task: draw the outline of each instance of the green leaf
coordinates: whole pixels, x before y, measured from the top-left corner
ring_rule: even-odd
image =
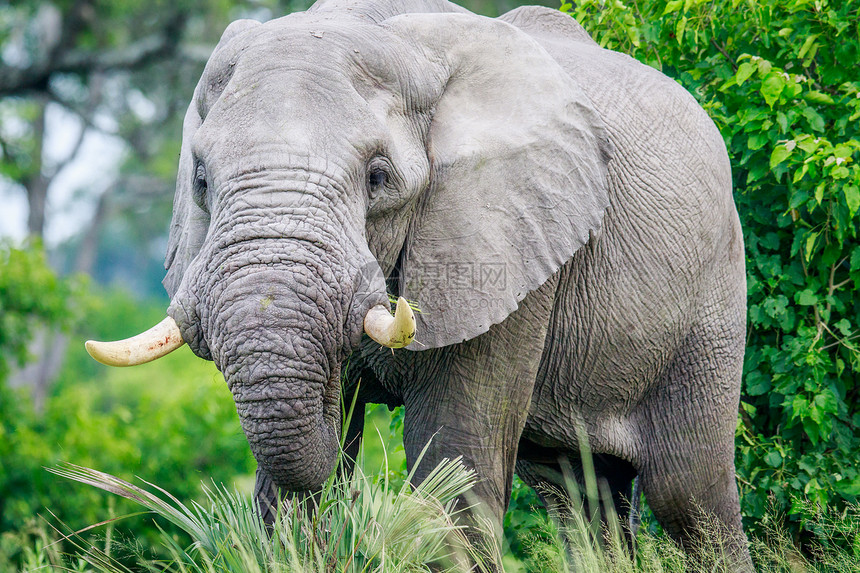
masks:
[[[817,408],[825,413],[834,414],[838,412],[838,401],[832,390],[828,389],[824,389],[822,392],[816,395],[813,401]]]
[[[808,262],[811,258],[819,233],[813,232],[807,236],[805,244],[805,258]]]
[[[798,53],[798,59],[802,60],[809,51],[816,39],[818,38],[819,34],[814,34],[807,37],[802,45],[800,50]]]
[[[808,289],[804,289],[797,294],[795,298],[796,302],[800,305],[805,306],[810,306],[815,305],[818,301],[818,296],[814,294],[813,290]]]
[[[792,151],[787,148],[785,144],[780,144],[774,148],[770,158],[770,168],[772,169],[787,159],[791,155]]]
[[[784,78],[780,72],[771,71],[766,76],[762,82],[760,92],[764,98],[768,106],[772,108],[774,104],[779,98],[785,88],[786,83]]]
[[[822,204],[824,194],[825,186],[826,185],[820,184],[816,186],[814,197],[818,205]]]
[[[745,392],[750,396],[757,396],[762,395],[771,390],[772,387],[770,379],[759,372],[754,371],[748,374],[745,379]]]
[[[860,496],[860,476],[856,476],[853,480],[841,480],[836,483],[836,490],[843,494],[850,496]]]
[[[842,335],[847,336],[851,334],[851,324],[849,320],[843,318],[834,324],[834,326]]]
[[[772,68],[771,62],[762,58],[758,58],[756,63],[757,63],[758,70],[760,75],[764,75],[770,72]]]
[[[849,209],[850,218],[854,218],[860,206],[860,187],[853,185],[847,185],[843,187],[843,191],[847,205]]]
[[[798,181],[802,180],[808,171],[809,167],[807,163],[804,163],[801,168],[795,171],[792,180],[793,183],[797,183]]]
[[[771,232],[762,237],[759,238],[759,244],[768,249],[773,250],[778,250],[780,242],[778,233]]]
[[[810,125],[814,131],[823,132],[825,129],[825,123],[823,117],[819,114],[811,107],[807,107],[803,110],[802,115],[809,121]]]
[[[851,146],[846,144],[840,143],[834,149],[833,155],[838,158],[843,158],[847,159],[853,155],[854,151]],[[853,140],[849,143],[855,143]]]
[[[777,117],[776,121],[779,126],[782,133],[788,133],[788,117],[781,111],[777,113]]]
[[[757,70],[757,66],[750,62],[745,62],[740,65],[736,74],[735,73],[735,78],[737,85],[741,85]]]
[[[753,150],[757,150],[762,148],[766,145],[771,142],[771,138],[767,132],[754,132],[749,137],[747,145],[749,149]]]
[[[661,17],[671,13],[679,11],[684,4],[684,0],[673,0],[668,2],[661,15]]]
[[[764,456],[764,460],[770,467],[777,468],[781,466],[783,461],[783,458],[779,451],[773,450]]]
[[[816,90],[807,92],[804,96],[804,99],[811,102],[821,104],[827,104],[831,105],[835,103],[832,97],[826,94]]]
[[[680,45],[682,42],[687,23],[687,16],[682,16],[676,24],[675,29],[676,39]]]
[[[830,174],[832,178],[838,180],[847,178],[851,174],[847,167],[843,166],[838,166],[833,168]]]
[[[821,426],[810,417],[802,418],[802,425],[806,434],[814,446],[820,442]],[[810,486],[807,483],[807,488]]]
[[[856,246],[853,250],[851,255],[850,264],[850,268],[851,272],[860,271],[860,246]]]
[[[803,150],[808,153],[814,153],[821,144],[822,140],[809,135],[805,135],[800,137],[796,138],[797,145]]]

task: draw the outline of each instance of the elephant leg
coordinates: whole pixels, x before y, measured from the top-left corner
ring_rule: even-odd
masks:
[[[636,489],[634,483],[637,473],[632,464],[615,456],[604,454],[594,454],[593,459],[596,480],[598,485],[600,499],[601,515],[604,525],[610,525],[609,520],[614,518],[615,522],[611,525],[620,527],[632,556],[636,547],[636,536],[638,529],[638,516],[639,500],[635,498]],[[611,502],[611,506],[606,502]]]
[[[605,531],[608,525],[620,526],[632,556],[635,549],[635,539],[638,528],[638,501],[634,497],[634,479],[637,473],[631,464],[614,456],[596,453],[593,457],[595,478],[599,491],[599,515]],[[578,457],[563,457],[557,462],[536,462],[525,460],[518,460],[516,468],[517,473],[523,481],[535,490],[548,509],[560,508],[563,514],[568,511],[576,509],[583,501],[583,495],[586,490],[586,482],[581,462]],[[567,496],[579,496],[575,499],[571,499]]]
[[[558,509],[564,509],[566,499],[561,495],[566,491],[564,478],[560,464],[553,462],[538,462],[519,459],[516,463],[515,471],[522,481],[532,488],[551,515],[556,513]]]
[[[490,519],[499,537],[502,530],[501,525],[510,497],[518,444],[528,411],[543,348],[552,305],[555,280],[551,280],[522,301],[520,308],[503,323],[491,327],[488,333],[453,347],[422,352],[414,369],[416,377],[405,385],[404,447],[410,469],[421,454],[425,452],[416,474],[422,481],[442,459],[462,456],[465,464],[477,472],[478,482],[468,494],[465,506],[475,506],[472,512]]]
[[[684,346],[670,365],[663,379],[645,404],[641,434],[649,437],[640,473],[644,494],[655,516],[667,532],[694,553],[707,544],[717,544],[724,557],[739,571],[753,571],[741,522],[738,492],[735,477],[734,440],[743,351],[743,329],[737,329],[739,340],[726,340],[724,328],[713,331],[699,327],[691,332]]]

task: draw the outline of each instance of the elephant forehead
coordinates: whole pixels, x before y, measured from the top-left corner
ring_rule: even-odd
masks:
[[[330,157],[332,161],[343,160],[356,150],[362,152],[384,136],[384,127],[365,101],[355,90],[339,85],[322,85],[306,73],[286,71],[261,77],[247,77],[238,71],[220,98],[210,111],[192,140],[192,148],[196,156],[212,161],[218,160],[220,153],[259,154],[260,160],[265,160],[269,152],[281,156],[287,153]]]
[[[297,13],[257,26],[243,32],[212,57],[204,72],[201,114],[204,118],[226,91],[229,84],[234,83],[233,96],[248,94],[263,84],[309,93],[319,99],[322,94],[341,99],[349,91],[356,91],[366,100],[382,90],[391,94],[408,94],[410,105],[419,108],[429,107],[432,97],[422,98],[429,91],[426,86],[428,75],[416,66],[418,56],[413,47],[383,27],[353,18]]]

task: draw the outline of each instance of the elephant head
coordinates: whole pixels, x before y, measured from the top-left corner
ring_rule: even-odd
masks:
[[[283,489],[306,490],[318,486],[334,469],[340,426],[340,366],[367,330],[377,342],[403,347],[418,330],[410,351],[441,347],[474,338],[505,319],[525,296],[558,270],[599,226],[608,203],[606,163],[611,150],[601,121],[578,86],[537,43],[507,23],[463,13],[385,14],[379,11],[336,10],[328,4],[263,24],[240,20],[229,27],[207,65],[186,115],[164,283],[172,299],[165,324],[133,345],[168,349],[185,341],[199,357],[215,360],[233,393],[244,430],[258,462]],[[388,312],[388,291],[417,302],[423,311],[414,317],[402,301],[394,318]],[[127,344],[116,361],[127,363]]]

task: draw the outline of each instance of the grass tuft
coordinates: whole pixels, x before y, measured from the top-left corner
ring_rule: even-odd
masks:
[[[349,572],[381,571],[390,572],[431,571],[443,571],[490,570],[491,564],[499,561],[498,551],[470,541],[474,538],[493,539],[485,532],[457,522],[464,509],[455,502],[475,485],[475,472],[465,467],[460,458],[442,461],[419,485],[412,485],[415,469],[401,485],[391,484],[385,471],[380,478],[366,474],[361,453],[351,476],[338,471],[316,495],[290,498],[279,508],[273,528],[268,531],[251,499],[222,486],[204,487],[206,502],[185,504],[164,489],[141,479],[147,487],[141,487],[99,471],[67,463],[49,470],[57,475],[99,488],[134,501],[184,531],[192,542],[184,544],[164,531],[160,539],[171,559],[147,562],[141,557],[138,564],[147,570],[183,573],[262,573],[291,571],[318,572],[340,571]],[[130,571],[103,551],[82,543],[75,543],[80,555],[94,570],[114,573]]]

